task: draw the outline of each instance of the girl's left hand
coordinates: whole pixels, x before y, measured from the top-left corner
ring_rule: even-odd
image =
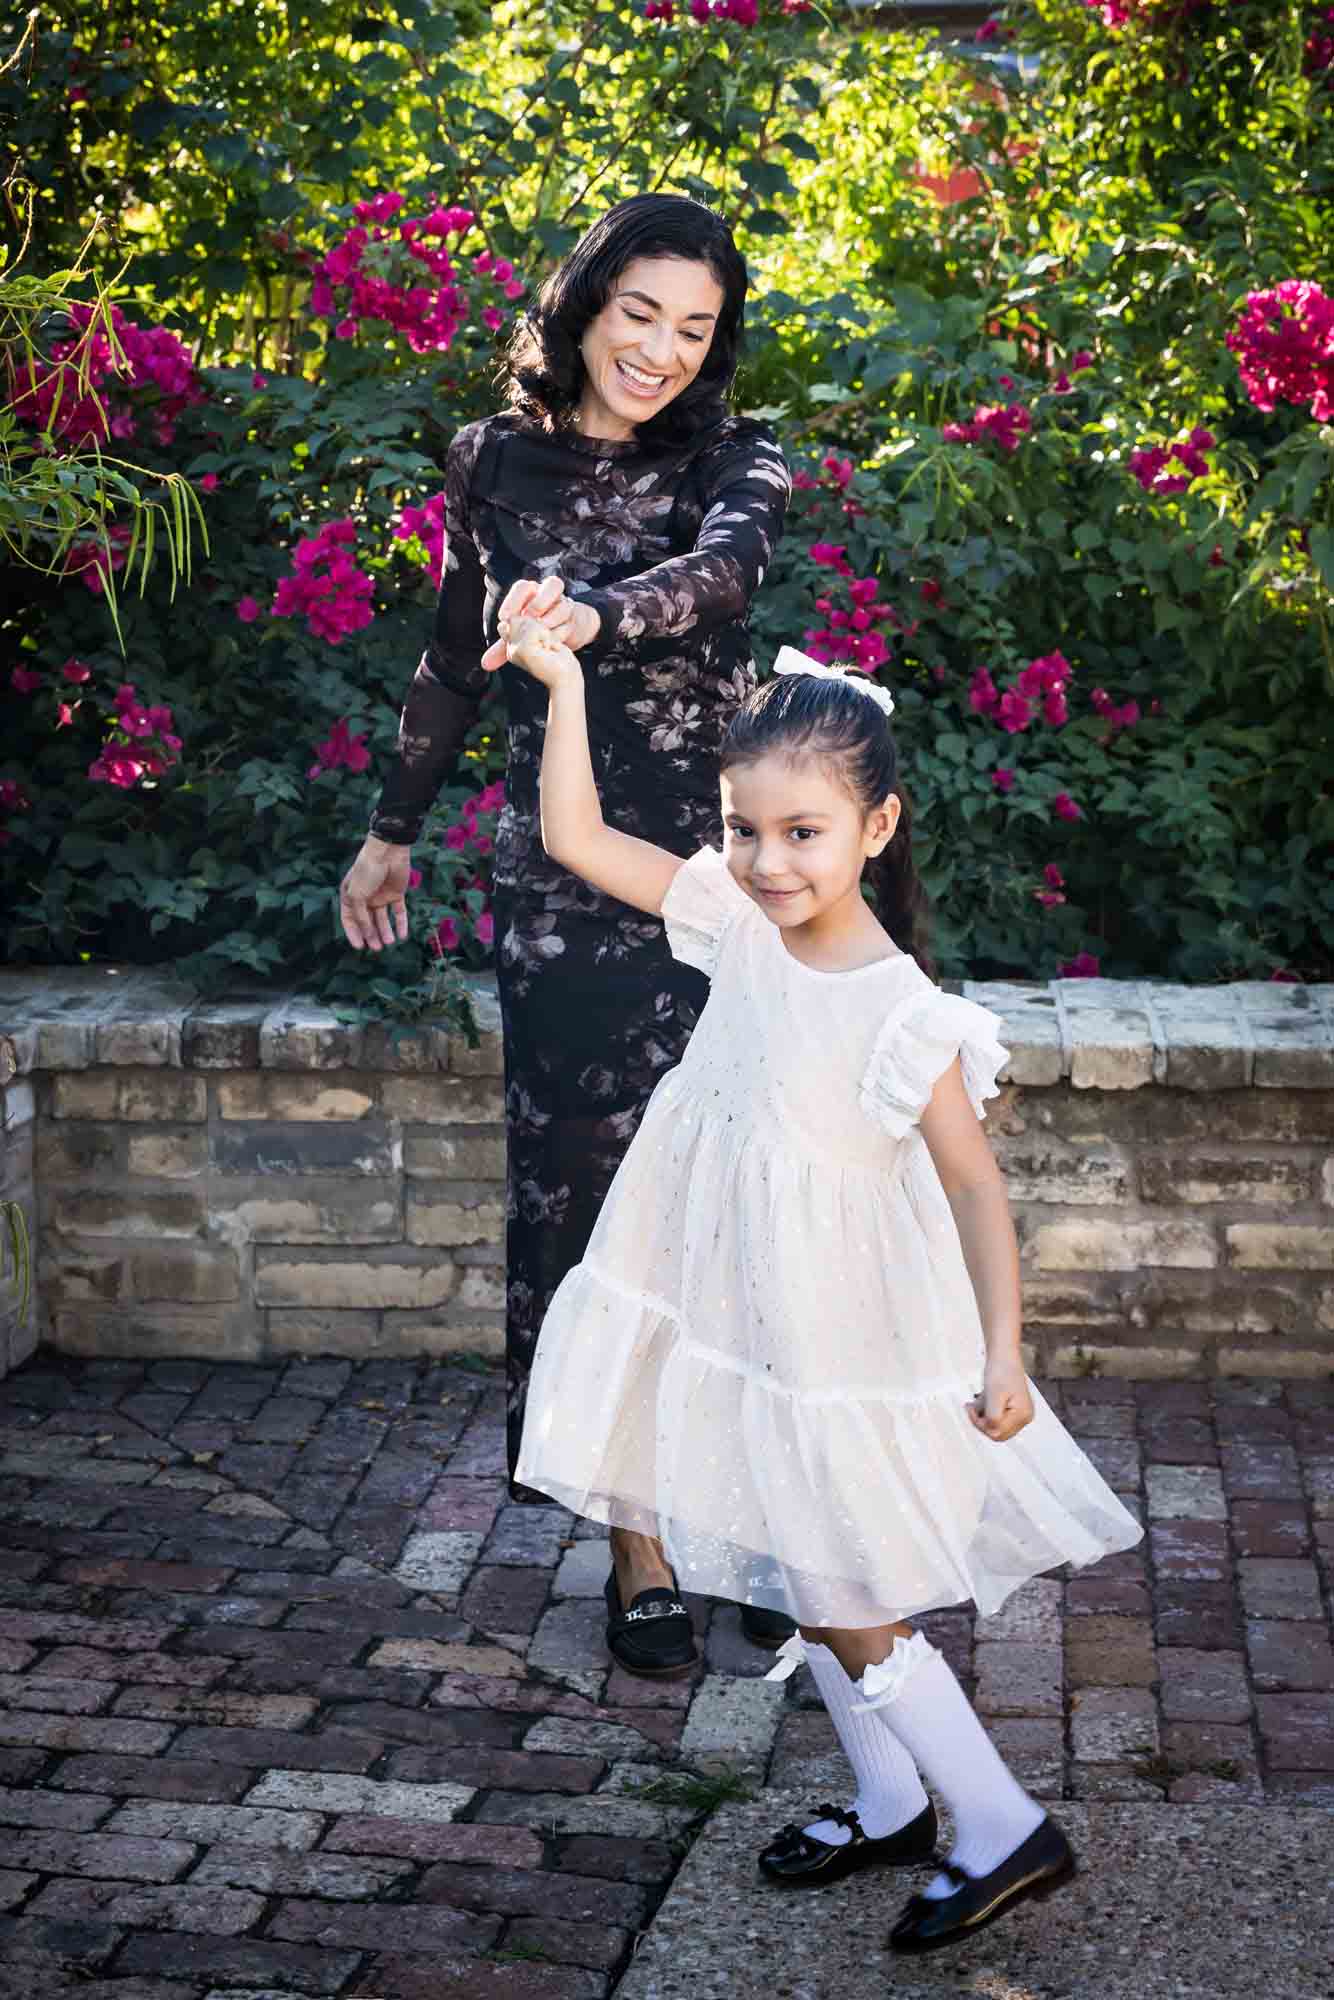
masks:
[[[538,582],[524,578],[511,587],[498,609],[498,624],[501,630],[523,617],[539,619],[561,644],[576,652],[597,638],[601,623],[599,615],[592,607],[566,596],[562,578],[552,575]],[[509,656],[503,636],[482,655],[481,666],[488,671],[496,671]]]
[[[984,1383],[979,1408],[977,1403],[967,1405],[972,1424],[993,1442],[1005,1442],[1033,1421],[1034,1411],[1032,1397],[1021,1360],[988,1361],[984,1373]]]

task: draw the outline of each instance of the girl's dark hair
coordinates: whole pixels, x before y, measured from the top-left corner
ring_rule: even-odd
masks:
[[[811,756],[833,767],[834,774],[866,813],[880,806],[892,792],[899,796],[902,810],[893,836],[880,855],[867,862],[864,877],[880,920],[899,949],[911,955],[930,978],[936,976],[928,945],[928,904],[912,862],[910,805],[900,782],[897,747],[885,712],[852,682],[796,674],[776,676],[754,692],[737,711],[723,739],[719,762],[722,771],[776,752],[790,757]]]
[[[727,412],[725,400],[739,360],[748,272],[725,221],[697,200],[678,195],[642,194],[616,203],[589,229],[544,283],[535,304],[516,326],[503,366],[511,408],[550,431],[567,424],[577,410],[586,377],[580,346],[587,327],[607,303],[615,283],[630,262],[639,257],[672,257],[706,265],[721,287],[724,299],[707,357],[693,381],[661,411],[636,427],[638,438],[666,444],[685,442],[719,422]]]

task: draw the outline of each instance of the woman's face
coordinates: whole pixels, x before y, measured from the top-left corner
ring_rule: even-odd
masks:
[[[578,430],[589,436],[623,440],[680,394],[698,373],[708,355],[724,300],[721,286],[706,263],[671,257],[643,257],[632,260],[614,283],[606,304],[586,329],[580,346],[586,374],[578,418]]]

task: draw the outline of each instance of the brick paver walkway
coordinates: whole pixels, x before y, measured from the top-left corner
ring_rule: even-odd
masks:
[[[197,1363],[64,1362],[43,1355],[0,1388],[0,1997],[11,2000],[279,2000],[321,1994],[344,2000],[600,2000],[611,1992],[726,1773],[824,1795],[847,1782],[803,1675],[782,1689],[759,1679],[770,1661],[743,1642],[732,1607],[695,1604],[706,1660],[692,1684],[649,1684],[608,1669],[601,1640],[604,1551],[559,1508],[518,1509],[503,1500],[501,1391],[491,1370],[422,1362],[211,1367]],[[970,1682],[1007,1755],[1045,1797],[1334,1806],[1334,1659],[1329,1634],[1334,1525],[1334,1384],[1085,1382],[1049,1392],[1106,1475],[1149,1519],[1146,1545],[1074,1580],[1040,1579],[989,1622],[948,1611],[923,1622]]]

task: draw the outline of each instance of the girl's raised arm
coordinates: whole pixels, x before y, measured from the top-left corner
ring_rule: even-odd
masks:
[[[520,618],[502,629],[510,659],[549,689],[549,705],[540,776],[541,831],[545,850],[558,862],[609,895],[649,913],[657,914],[683,860],[670,852],[608,826],[603,818],[589,750],[582,669],[574,653],[554,639],[539,618]]]

